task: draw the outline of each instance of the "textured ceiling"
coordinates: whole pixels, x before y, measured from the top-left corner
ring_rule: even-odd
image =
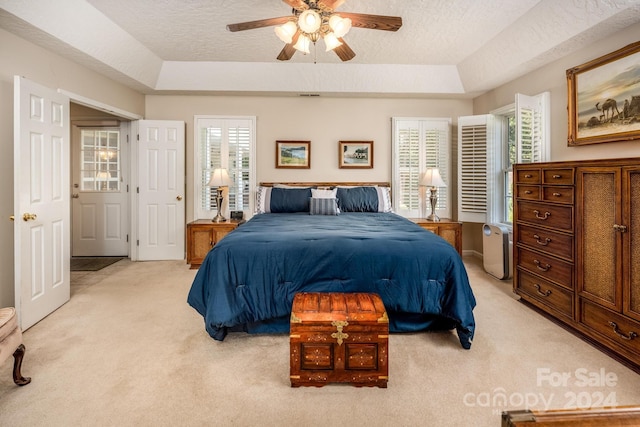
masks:
[[[640,21],[640,0],[347,0],[337,11],[396,16],[403,17],[403,26],[396,32],[354,28],[344,37],[357,56],[343,64],[333,52],[325,52],[322,42],[306,56],[297,52],[289,62],[275,60],[283,45],[270,27],[233,33],[226,30],[226,24],[290,15],[292,9],[281,0],[60,0],[56,2],[36,0],[0,0],[0,27],[61,54],[145,93],[176,92],[222,92],[279,93],[308,91],[350,94],[394,94],[470,96],[488,90]]]

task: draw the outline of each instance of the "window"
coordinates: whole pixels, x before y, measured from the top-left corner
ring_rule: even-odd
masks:
[[[83,128],[80,135],[81,141],[80,166],[81,186],[80,191],[119,191],[120,187],[122,167],[121,166],[121,155],[120,132],[119,128],[112,129],[104,128]]]
[[[450,163],[451,141],[450,135],[451,119],[447,118],[393,118],[393,203],[395,212],[406,217],[423,217],[427,214],[426,189],[419,186],[420,179],[427,168],[439,168],[440,174],[447,187],[438,189],[438,203],[436,207],[436,214],[442,217],[451,217],[450,199],[451,189]]]
[[[459,192],[460,198],[458,218],[461,221],[476,222],[497,222],[511,225],[513,218],[513,186],[512,165],[517,162],[522,163],[547,161],[549,156],[549,92],[534,96],[516,94],[515,103],[494,111],[490,115],[459,117],[458,122],[460,148],[459,153]]]
[[[243,211],[246,218],[252,214],[254,201],[252,195],[255,189],[255,117],[239,117],[195,116],[195,162],[195,183],[194,188],[196,196],[195,212],[198,218],[209,218],[217,211],[216,200],[216,191],[206,185],[209,181],[211,174],[215,168],[223,168],[227,169],[231,182],[223,206],[228,203],[229,211]]]

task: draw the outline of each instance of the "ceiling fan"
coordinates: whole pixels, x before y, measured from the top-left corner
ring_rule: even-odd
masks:
[[[292,8],[292,15],[226,25],[229,31],[234,32],[266,27],[275,26],[276,35],[286,44],[276,59],[284,61],[291,59],[297,50],[307,54],[311,43],[315,43],[322,37],[327,51],[333,50],[342,61],[348,61],[355,57],[355,53],[347,44],[343,38],[352,27],[390,31],[397,31],[402,25],[402,18],[400,17],[341,12],[337,13],[333,11],[343,4],[346,0],[282,0]]]

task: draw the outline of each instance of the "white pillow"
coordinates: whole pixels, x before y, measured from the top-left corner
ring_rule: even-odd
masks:
[[[315,189],[311,189],[312,194],[312,198],[336,198],[337,191],[337,187],[336,189]]]

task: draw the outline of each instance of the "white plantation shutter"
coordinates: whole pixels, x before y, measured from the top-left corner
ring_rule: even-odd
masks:
[[[505,190],[500,187],[501,181],[497,180],[495,171],[500,170],[504,155],[500,133],[496,133],[494,115],[487,115],[458,117],[458,163],[459,167],[458,184],[458,220],[468,222],[488,222],[487,211],[490,205],[494,211],[499,199],[505,200]],[[549,126],[550,94],[546,92],[535,96],[516,95],[515,107],[518,162],[523,163],[549,161],[550,152],[550,131]]]
[[[406,217],[421,217],[425,215],[425,188],[419,186],[420,178],[427,168],[438,167],[445,183],[450,184],[450,160],[451,140],[450,135],[451,119],[445,118],[394,118],[392,123],[394,140],[393,161],[393,207],[395,212]],[[450,186],[438,189],[438,196],[437,215],[444,217],[450,217],[451,212],[450,201]]]
[[[458,183],[458,220],[465,222],[485,222],[487,207],[487,177],[488,159],[487,150],[489,142],[488,137],[491,133],[489,129],[491,118],[488,114],[478,116],[464,116],[458,118],[458,164],[459,168]]]
[[[244,211],[247,217],[253,212],[253,200],[251,196],[255,186],[255,118],[232,118],[204,116],[195,116],[196,138],[196,176],[195,191],[197,201],[195,208],[197,218],[210,218],[217,209],[215,189],[206,186],[215,167],[227,169],[231,182],[228,189],[228,195],[223,205],[228,204],[228,210]]]
[[[518,153],[517,158],[519,163],[530,163],[547,161],[549,158],[549,137],[550,133],[549,126],[549,120],[545,120],[548,114],[550,103],[550,97],[548,91],[539,95],[533,96],[528,96],[520,94],[516,94],[516,103],[517,143]]]

